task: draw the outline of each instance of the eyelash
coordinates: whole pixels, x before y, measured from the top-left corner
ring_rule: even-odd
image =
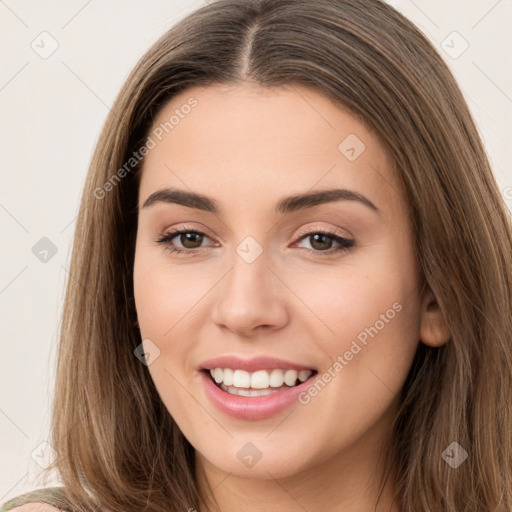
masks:
[[[324,256],[332,255],[334,253],[345,252],[355,245],[355,241],[354,240],[342,237],[336,234],[335,230],[328,230],[324,231],[320,230],[313,230],[300,233],[298,241],[302,241],[310,236],[317,234],[325,235],[341,245],[340,247],[333,249],[332,248],[325,251],[321,251],[312,249],[304,248],[305,251],[309,254]],[[183,249],[168,245],[175,237],[182,234],[193,233],[209,238],[205,233],[194,229],[189,229],[185,227],[185,228],[178,229],[165,233],[153,241],[159,244],[163,245],[164,249],[172,253],[179,254],[188,253],[188,255],[193,255],[202,252],[203,247],[192,249]]]

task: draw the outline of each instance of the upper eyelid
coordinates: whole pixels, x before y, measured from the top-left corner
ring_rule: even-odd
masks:
[[[173,237],[183,233],[195,232],[206,236],[212,240],[214,240],[214,238],[208,234],[207,230],[186,225],[179,225],[179,226],[163,230],[161,234],[156,237],[160,238],[168,236],[173,235]]]

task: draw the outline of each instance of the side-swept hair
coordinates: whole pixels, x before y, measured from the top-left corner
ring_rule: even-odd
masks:
[[[52,421],[52,444],[59,455],[50,470],[56,469],[76,510],[169,512],[201,507],[193,450],[162,403],[146,367],[133,354],[142,340],[134,324],[133,273],[140,163],[120,171],[143,144],[161,107],[188,87],[250,82],[267,87],[300,84],[312,87],[354,113],[376,132],[392,157],[409,206],[422,282],[432,290],[451,330],[451,339],[439,349],[420,344],[402,393],[388,462],[399,468],[397,493],[403,512],[511,512],[512,506],[512,230],[510,218],[467,104],[451,72],[431,43],[411,22],[381,0],[217,0],[193,12],[164,34],[142,57],[123,86],[109,114],[94,153],[81,200],[62,320]],[[468,459],[455,470],[443,461],[441,454],[455,440],[469,453]]]

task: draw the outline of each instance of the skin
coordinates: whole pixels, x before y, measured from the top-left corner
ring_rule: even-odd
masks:
[[[313,89],[301,86],[265,89],[251,84],[233,87],[194,87],[173,98],[161,111],[153,126],[166,121],[193,96],[199,103],[146,156],[139,191],[139,216],[134,271],[135,300],[142,340],[149,340],[161,351],[148,368],[164,404],[196,451],[201,489],[207,479],[223,512],[325,510],[359,512],[374,510],[384,467],[377,463],[381,448],[390,442],[390,426],[398,404],[397,395],[404,382],[419,342],[438,347],[449,339],[449,331],[430,290],[421,294],[408,207],[386,150],[374,133],[358,119]],[[397,302],[402,308],[307,405],[298,403],[268,419],[248,421],[229,417],[212,405],[199,379],[198,367],[204,360],[220,355],[237,354],[244,358],[265,354],[317,368],[321,377],[364,329],[374,325]],[[274,204],[287,195],[344,187],[362,194],[380,209],[380,214],[355,200],[341,200],[283,215],[273,213]],[[208,195],[217,201],[222,211],[216,214],[162,201],[142,209],[149,194],[169,186]],[[180,228],[185,222],[189,231],[201,231],[205,236],[191,241],[178,235],[167,245],[204,251],[194,256],[170,253],[154,239],[173,228]],[[250,264],[238,255],[235,248],[249,235],[259,243],[264,252]],[[376,511],[400,511],[393,497],[396,473],[393,467]],[[367,148],[352,162],[338,148],[349,134],[356,134]],[[344,251],[321,254],[340,246],[333,238],[315,241],[313,234],[334,229],[339,236],[355,240],[355,246]],[[253,443],[263,455],[255,465],[247,468],[236,455],[247,442]]]

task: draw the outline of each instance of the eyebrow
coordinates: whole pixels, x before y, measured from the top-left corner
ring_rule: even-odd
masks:
[[[274,209],[275,213],[285,214],[305,209],[312,208],[319,205],[342,200],[355,201],[359,202],[378,214],[382,211],[363,195],[355,191],[346,189],[331,189],[326,191],[311,192],[289,196],[280,200],[276,205]],[[162,203],[177,204],[196,209],[216,214],[220,213],[221,209],[215,200],[204,195],[175,188],[165,188],[157,191],[148,196],[141,208],[148,208],[158,203]]]

